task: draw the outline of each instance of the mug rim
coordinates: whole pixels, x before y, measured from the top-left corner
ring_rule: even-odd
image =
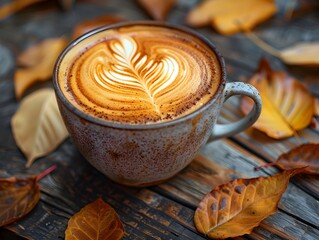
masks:
[[[95,124],[118,129],[139,130],[155,129],[175,125],[193,118],[204,111],[212,105],[219,97],[221,95],[226,83],[226,68],[223,56],[220,53],[214,44],[203,35],[187,27],[177,24],[168,23],[159,21],[146,20],[144,21],[126,21],[108,25],[97,28],[86,33],[72,41],[68,45],[60,54],[55,64],[53,72],[53,85],[57,97],[62,103],[65,106],[74,114],[90,122]],[[65,56],[75,46],[91,36],[110,29],[132,26],[142,25],[155,26],[169,28],[192,35],[205,43],[215,54],[220,66],[221,74],[220,82],[214,94],[208,102],[194,111],[181,117],[175,119],[157,123],[141,124],[132,124],[113,122],[97,118],[86,113],[75,107],[64,95],[62,91],[58,80],[59,72],[59,68]]]

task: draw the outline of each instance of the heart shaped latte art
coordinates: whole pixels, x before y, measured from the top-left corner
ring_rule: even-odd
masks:
[[[174,59],[174,56],[169,56],[166,49],[156,48],[157,56],[161,56],[159,60],[150,59],[147,55],[137,52],[137,44],[131,37],[125,37],[119,41],[115,41],[110,46],[113,56],[117,61],[117,62],[106,65],[102,62],[97,63],[94,74],[95,80],[100,86],[104,88],[106,92],[111,92],[134,97],[138,94],[138,98],[144,102],[149,102],[154,110],[159,116],[163,115],[160,108],[161,105],[165,104],[165,93],[172,93],[174,88],[179,87],[178,85],[183,84],[183,78],[177,78],[179,71],[179,66],[177,60]]]
[[[200,101],[204,95],[208,93],[211,86],[211,72],[203,58],[205,54],[192,48],[185,43],[181,42],[177,45],[172,44],[165,39],[155,39],[146,37],[142,38],[125,35],[115,39],[107,39],[96,44],[84,52],[75,62],[70,72],[70,79],[75,77],[75,81],[69,81],[69,89],[78,104],[97,117],[112,121],[134,123],[147,123],[172,119],[186,112]]]

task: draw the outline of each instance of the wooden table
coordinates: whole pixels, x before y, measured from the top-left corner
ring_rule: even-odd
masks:
[[[254,172],[254,166],[273,161],[281,154],[300,144],[298,140],[293,137],[283,140],[273,140],[257,130],[250,129],[229,139],[224,139],[208,144],[191,164],[174,178],[157,186],[145,188],[132,188],[119,185],[108,179],[88,164],[74,146],[72,140],[68,139],[53,153],[36,161],[29,170],[25,168],[26,159],[16,146],[11,132],[10,121],[19,105],[14,96],[13,76],[15,68],[15,58],[24,49],[47,37],[69,36],[74,26],[82,20],[109,14],[116,14],[130,20],[138,20],[149,19],[147,14],[133,1],[123,0],[106,1],[78,1],[77,5],[69,12],[59,11],[53,3],[40,3],[0,22],[0,177],[37,174],[54,164],[58,166],[56,170],[41,181],[41,200],[32,212],[22,219],[1,229],[0,239],[63,239],[68,220],[77,211],[100,196],[116,210],[125,226],[125,239],[205,239],[196,230],[193,223],[194,210],[202,197],[214,187],[238,177],[251,177],[272,175],[280,170],[276,168],[269,168]],[[293,178],[279,204],[279,211],[265,220],[250,234],[238,239],[319,239],[319,177],[301,175]],[[207,36],[223,53],[227,65],[229,81],[246,81],[256,68],[262,55],[269,59],[273,68],[285,70],[306,84],[314,95],[319,97],[319,70],[300,67],[288,67],[279,60],[257,47],[242,34],[225,37],[218,34],[210,28],[203,28],[197,30]],[[280,14],[255,29],[257,35],[274,47],[280,49],[300,41],[310,41],[319,40],[319,14],[314,12],[286,22]],[[197,1],[180,0],[169,16],[167,21],[182,24],[189,9]],[[220,121],[234,121],[242,116],[238,106],[238,98],[232,98],[225,105]],[[301,142],[319,143],[319,130],[308,128],[299,133]],[[50,81],[34,86],[27,94],[38,88],[52,85]]]

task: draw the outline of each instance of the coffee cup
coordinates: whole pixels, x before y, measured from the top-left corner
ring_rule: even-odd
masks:
[[[53,80],[59,108],[66,126],[78,150],[93,166],[115,182],[131,186],[147,186],[157,184],[172,177],[189,164],[201,148],[208,142],[223,137],[228,137],[246,129],[256,121],[261,111],[261,99],[257,90],[251,85],[240,82],[226,82],[226,68],[223,58],[213,44],[198,33],[185,27],[164,23],[144,21],[145,22],[129,22],[111,25],[94,30],[73,41],[61,54],[55,66]],[[224,102],[233,95],[246,95],[254,101],[254,106],[249,114],[236,122],[224,124],[216,124]]]

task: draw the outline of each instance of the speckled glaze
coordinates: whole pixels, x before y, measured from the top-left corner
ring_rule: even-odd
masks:
[[[157,184],[173,176],[189,164],[203,145],[209,140],[233,134],[243,130],[253,124],[259,116],[261,109],[261,102],[258,92],[252,86],[242,83],[226,83],[225,65],[223,59],[214,46],[206,39],[191,30],[162,23],[150,22],[132,22],[124,24],[148,24],[159,25],[180,30],[196,36],[206,42],[217,54],[222,70],[222,79],[216,93],[207,104],[190,114],[171,121],[146,125],[130,125],[107,122],[93,117],[78,110],[68,101],[62,93],[57,80],[59,65],[63,56],[79,42],[86,37],[111,27],[115,28],[123,25],[119,24],[95,30],[74,41],[61,55],[55,67],[53,81],[61,114],[72,139],[81,153],[93,166],[114,181],[125,185],[136,186],[145,186]],[[250,114],[238,122],[225,125],[215,125],[224,101],[231,96],[239,94],[249,96],[254,100],[255,106]]]

